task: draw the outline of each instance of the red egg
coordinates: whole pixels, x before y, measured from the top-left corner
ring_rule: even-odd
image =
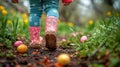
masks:
[[[21,44],[23,44],[23,42],[21,41],[16,41],[14,44],[15,47],[17,47]]]

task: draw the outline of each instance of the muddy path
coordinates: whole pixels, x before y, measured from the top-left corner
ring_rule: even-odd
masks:
[[[75,58],[75,53],[76,53],[74,49],[70,46],[65,47],[67,48],[60,47],[58,48],[54,51],[50,51],[47,49],[43,47],[44,48],[38,49],[29,48],[28,52],[24,54],[21,54],[17,52],[15,52],[12,50],[9,51],[14,52],[13,54],[15,55],[11,56],[9,56],[5,57],[7,56],[1,57],[0,58],[0,67],[56,67],[57,59],[58,55],[62,53],[65,53],[70,55],[71,61],[68,65],[64,66],[67,67],[79,67],[78,62],[78,60],[76,56]]]

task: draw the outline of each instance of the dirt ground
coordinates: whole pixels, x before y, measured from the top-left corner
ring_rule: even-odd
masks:
[[[77,53],[73,50],[74,49],[70,47],[72,46],[69,46],[65,48],[60,47],[56,49],[58,50],[53,51],[49,51],[49,50],[45,48],[37,49],[29,48],[28,52],[24,54],[21,54],[16,52],[15,51],[14,56],[10,57],[0,57],[0,67],[59,67],[55,65],[57,64],[57,59],[58,55],[62,54],[60,53],[65,53],[70,55],[71,61],[68,65],[64,66],[65,67],[79,67],[81,66],[77,64],[79,63],[77,57],[75,57],[75,53]]]
[[[58,42],[59,46],[60,45],[56,50],[52,51],[49,50],[45,48],[44,44],[41,48],[37,49],[30,48],[28,44],[28,49],[27,53],[22,54],[17,52],[17,49],[16,48],[10,49],[8,49],[4,47],[0,47],[0,67],[91,67],[93,66],[88,66],[95,63],[104,65],[106,67],[110,67],[108,66],[109,64],[109,55],[110,55],[108,51],[106,54],[107,55],[104,55],[99,58],[97,57],[99,56],[94,55],[90,57],[83,56],[81,55],[77,55],[80,53],[74,50],[76,49],[72,47],[74,46],[70,45],[70,44],[68,41],[66,46],[61,46],[60,44],[63,44],[61,43],[59,44]],[[69,55],[71,59],[70,63],[64,66],[59,65],[57,61],[57,57],[61,54],[64,53],[65,53]],[[97,61],[101,59],[103,61]],[[58,41],[62,41],[60,40],[62,39],[58,40]]]

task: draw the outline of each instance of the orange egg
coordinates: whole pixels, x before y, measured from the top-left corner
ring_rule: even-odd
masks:
[[[22,44],[18,46],[17,49],[18,52],[23,53],[27,52],[28,48],[26,45]]]
[[[60,63],[62,65],[66,65],[70,62],[70,58],[68,54],[60,54],[57,59],[58,63]]]

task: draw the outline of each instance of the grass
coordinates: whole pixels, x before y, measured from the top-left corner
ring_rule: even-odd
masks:
[[[110,64],[109,65],[110,67],[114,67],[120,63],[120,59],[119,61],[118,59],[120,51],[120,33],[119,35],[120,31],[120,17],[118,16],[113,16],[115,15],[111,16],[110,16],[106,18],[98,20],[99,21],[96,21],[92,24],[85,25],[87,26],[83,29],[82,34],[81,33],[76,36],[77,37],[70,36],[68,39],[68,41],[70,41],[72,46],[76,49],[77,52],[79,52],[76,56],[88,57],[89,58],[95,61],[101,62],[102,61],[100,60],[105,61],[105,59],[102,60],[103,56],[106,56],[107,53],[109,56],[107,56],[107,60],[108,59]],[[84,35],[88,36],[88,40],[86,42],[82,43],[80,41],[80,37],[82,36]],[[103,67],[103,64],[95,63],[89,63],[94,66],[92,67],[96,67],[96,65],[99,66],[101,65]],[[98,58],[99,56],[99,59],[97,60],[94,58]],[[111,60],[114,59],[113,61]]]

